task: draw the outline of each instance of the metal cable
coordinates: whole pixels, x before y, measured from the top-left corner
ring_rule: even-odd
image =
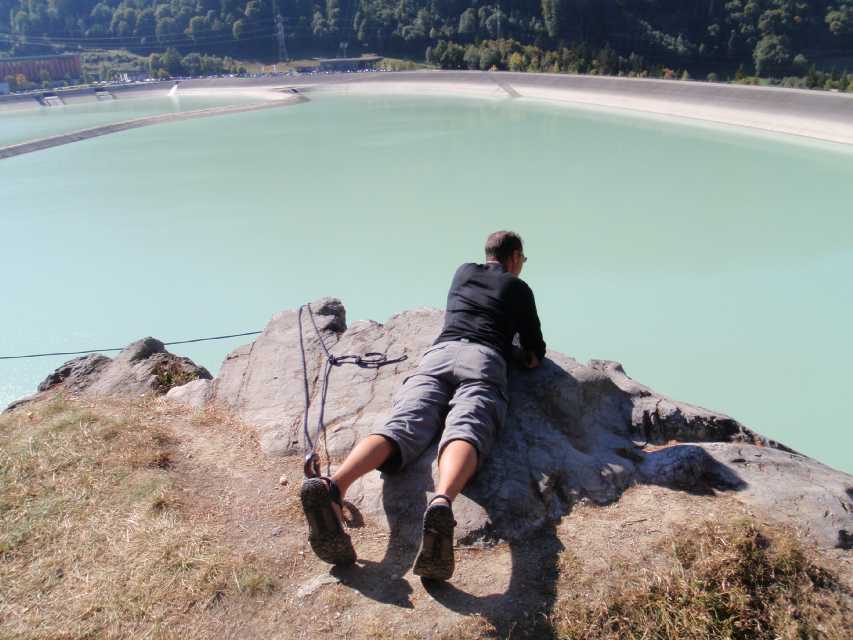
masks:
[[[68,352],[56,352],[9,356],[0,356],[0,360],[20,359],[41,357],[56,356],[77,355],[101,352],[107,352],[122,351],[125,347],[115,348],[91,349],[82,351]],[[177,341],[163,342],[165,346],[194,343],[260,334],[263,331],[252,331],[241,333]]]

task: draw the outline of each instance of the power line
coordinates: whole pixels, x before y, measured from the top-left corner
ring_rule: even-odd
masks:
[[[59,39],[71,41],[76,40],[128,40],[133,39],[133,37],[110,35],[91,36],[70,34],[66,35],[62,34],[55,37]],[[50,38],[54,37],[44,33],[37,35],[33,35],[18,33],[11,31],[0,31],[0,34],[11,36],[29,38]],[[270,24],[264,25],[256,25],[256,27],[245,31],[249,33],[264,31],[274,27],[275,18],[272,15],[269,20]],[[185,30],[183,33],[166,34],[161,38],[183,38],[187,37]],[[156,33],[150,33],[135,37],[156,37]],[[230,32],[233,27],[233,24],[227,29],[220,30]],[[282,17],[282,20],[287,20],[287,18]]]
[[[40,47],[63,46],[70,52],[99,51],[117,49],[125,49],[129,51],[140,50],[151,52],[162,52],[170,48],[207,47],[228,44],[236,45],[240,43],[267,40],[275,36],[275,32],[261,36],[242,37],[238,40],[233,38],[217,40],[207,40],[195,42],[170,42],[159,44],[154,43],[148,44],[135,43],[131,44],[105,43],[67,43],[52,41],[28,43]],[[0,35],[0,43],[5,40]],[[15,42],[9,40],[6,42]]]
[[[21,359],[54,356],[78,355],[101,352],[109,352],[122,351],[125,347],[119,348],[111,348],[91,349],[82,351],[42,353],[10,356],[0,356],[0,360]],[[166,346],[216,340],[260,334],[263,331],[252,331],[248,332],[218,336],[166,342],[162,343]]]
[[[53,36],[42,33],[38,35],[18,33],[7,31],[0,31],[0,37],[23,39],[27,43],[51,43],[55,44],[81,42],[89,43],[94,42],[126,42],[138,47],[140,38],[156,38],[158,42],[196,42],[211,39],[225,38],[227,40],[239,40],[231,36],[226,36],[225,32],[231,32],[231,28],[218,31],[212,31],[209,36],[195,40],[185,32],[181,33],[165,34],[159,37],[152,33],[135,36],[127,36],[105,35],[93,36],[66,34]],[[264,34],[264,37],[275,37],[278,33],[279,25],[283,26],[288,23],[301,21],[281,14],[279,9],[276,15],[270,16],[269,23],[242,32],[247,35]]]
[[[138,43],[144,38],[151,38],[157,42],[172,41],[192,41],[204,39],[234,38],[232,30],[223,30],[219,32],[212,31],[207,35],[195,38],[185,33],[177,34],[167,34],[159,36],[152,34],[147,34],[136,36],[70,36],[60,35],[31,35],[0,31],[0,36],[9,39],[17,39],[29,42],[65,42],[69,43],[82,42],[89,42]],[[274,29],[270,27],[261,28],[244,31],[245,34],[274,33]]]
[[[186,44],[202,44],[210,42],[239,42],[245,39],[251,39],[246,37],[236,38],[232,35],[212,33],[208,36],[195,38],[185,35],[174,34],[167,37],[155,38],[152,42],[143,44],[141,38],[107,37],[72,37],[32,36],[0,31],[0,40],[5,40],[11,42],[16,41],[22,44],[48,45],[63,44],[73,45],[92,44],[106,46],[149,47],[153,45]],[[272,37],[276,33],[275,29],[264,28],[243,32],[244,36]]]

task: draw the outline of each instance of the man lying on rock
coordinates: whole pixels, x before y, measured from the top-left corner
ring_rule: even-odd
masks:
[[[385,473],[398,473],[425,451],[443,428],[438,451],[439,478],[436,495],[430,500],[423,518],[423,538],[413,571],[424,578],[447,581],[454,571],[452,501],[465,487],[489,453],[506,416],[508,396],[507,368],[509,360],[528,368],[537,367],[546,352],[533,294],[528,285],[518,277],[526,260],[521,238],[513,232],[499,231],[489,235],[485,246],[486,264],[464,264],[456,270],[448,295],[443,330],[423,357],[416,370],[406,378],[396,394],[391,419],[357,444],[333,476],[305,480],[301,490],[301,499],[309,527],[309,541],[318,558],[333,564],[352,564],[357,556],[342,523],[342,504],[345,493],[354,481],[375,468]],[[517,333],[522,347],[512,346]]]

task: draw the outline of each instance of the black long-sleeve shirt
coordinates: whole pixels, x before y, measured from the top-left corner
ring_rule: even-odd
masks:
[[[500,264],[494,263],[481,264],[467,263],[459,267],[454,275],[448,295],[443,330],[433,344],[466,338],[471,341],[493,347],[502,353],[507,360],[511,360],[513,339],[517,332],[522,347],[535,353],[541,360],[544,356],[546,348],[542,335],[532,290],[524,281],[504,269]]]

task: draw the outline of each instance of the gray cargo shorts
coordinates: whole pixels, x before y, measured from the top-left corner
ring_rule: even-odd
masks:
[[[400,450],[380,467],[380,471],[389,473],[401,470],[424,452],[444,428],[439,445],[439,457],[444,447],[453,440],[467,441],[475,447],[478,453],[478,465],[482,464],[492,447],[497,432],[505,422],[508,400],[507,363],[500,352],[490,347],[465,340],[444,342],[434,345],[426,351],[417,369],[406,378],[394,397],[392,415],[384,426],[372,432],[394,442]]]

